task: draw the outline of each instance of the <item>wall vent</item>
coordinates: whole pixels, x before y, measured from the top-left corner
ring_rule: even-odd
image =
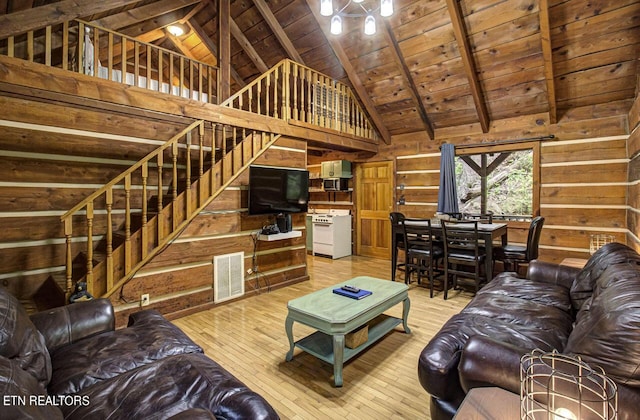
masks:
[[[229,254],[214,256],[214,303],[220,302],[244,295],[244,252],[238,252]]]

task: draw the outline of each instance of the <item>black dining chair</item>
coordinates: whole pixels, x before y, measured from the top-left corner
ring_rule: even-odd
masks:
[[[405,270],[405,264],[403,263],[398,264],[397,257],[398,259],[398,250],[405,250],[404,239],[404,235],[402,222],[405,218],[404,214],[397,212],[392,212],[389,216],[391,224],[392,256],[391,261],[391,277],[392,281],[395,281],[396,271],[399,269]]]
[[[406,218],[402,221],[406,254],[405,265],[405,282],[410,284],[411,273],[416,272],[419,285],[424,272],[429,279],[430,297],[433,297],[433,292],[434,272],[438,262],[444,255],[444,251],[436,242],[432,233],[430,219],[418,219]]]
[[[472,280],[477,292],[483,279],[482,274],[486,259],[486,251],[480,244],[477,221],[469,221],[453,222],[442,220],[442,228],[444,244],[444,298],[446,301],[449,285],[449,276],[452,275],[454,290],[458,285],[458,280],[460,277]]]
[[[532,220],[529,228],[526,246],[509,244],[494,249],[493,255],[494,261],[498,260],[503,262],[505,271],[514,271],[518,273],[520,268],[520,264],[527,264],[538,257],[539,253],[539,244],[542,228],[544,224],[545,218],[541,216],[537,216]]]

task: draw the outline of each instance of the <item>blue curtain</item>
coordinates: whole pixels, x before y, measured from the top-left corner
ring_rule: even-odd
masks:
[[[455,148],[453,144],[444,143],[441,148],[440,187],[439,185],[437,212],[448,214],[455,213],[459,213],[455,172]]]

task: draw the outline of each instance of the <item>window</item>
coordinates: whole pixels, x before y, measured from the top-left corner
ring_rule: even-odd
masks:
[[[507,220],[529,218],[537,213],[538,195],[534,189],[536,174],[536,163],[535,148],[530,148],[523,150],[495,150],[470,153],[471,149],[466,153],[463,148],[456,157],[456,179],[460,213],[493,214],[495,218]]]

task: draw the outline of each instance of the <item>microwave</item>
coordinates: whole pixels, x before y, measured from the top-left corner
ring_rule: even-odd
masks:
[[[328,179],[323,179],[323,191],[348,191],[348,178],[330,178]]]

